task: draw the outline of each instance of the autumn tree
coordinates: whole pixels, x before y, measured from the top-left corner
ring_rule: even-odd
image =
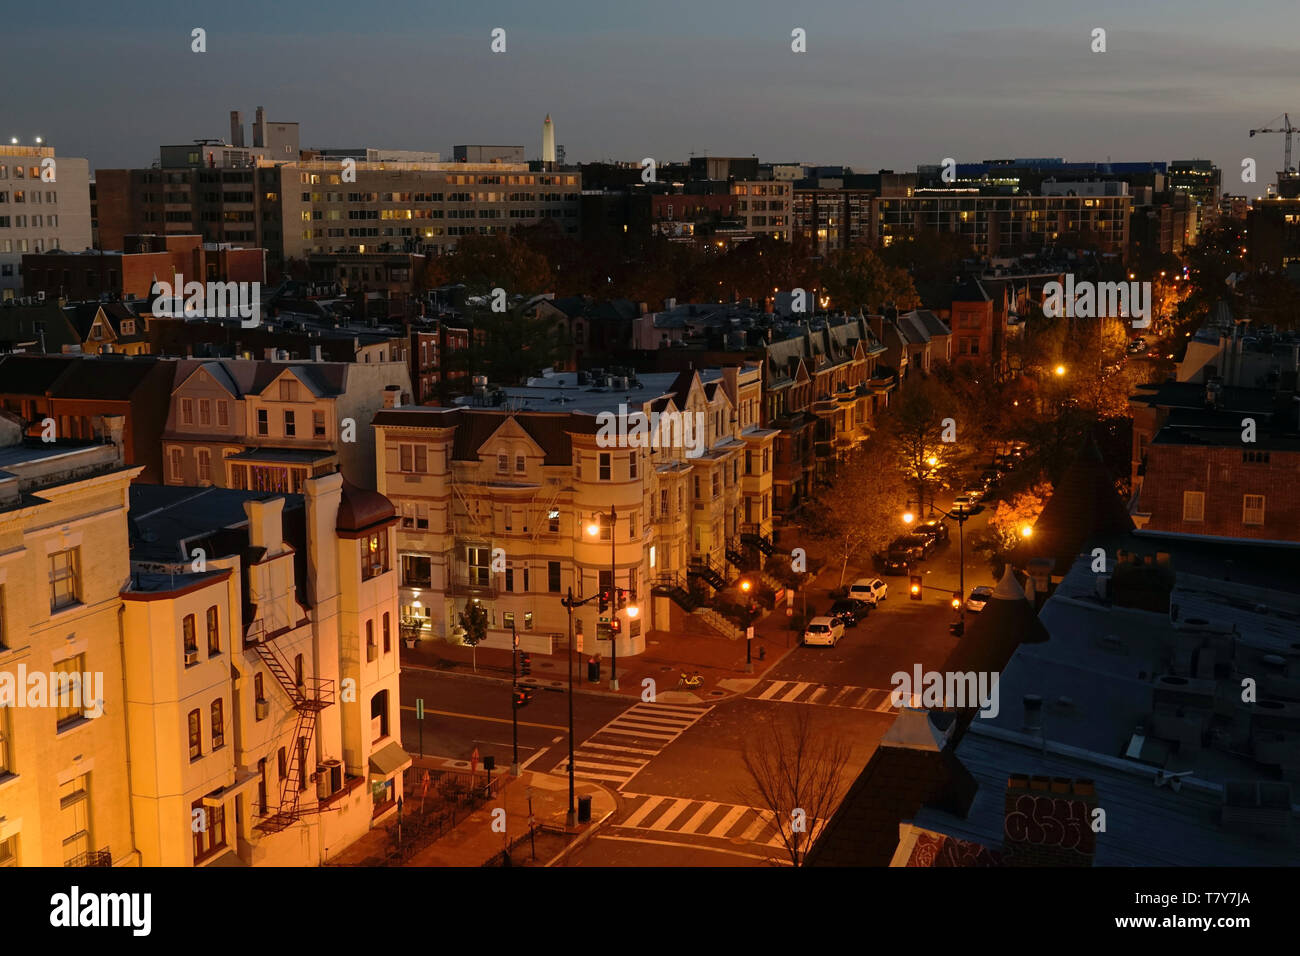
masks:
[[[750,785],[743,787],[739,796],[744,804],[760,808],[770,814],[784,851],[782,855],[794,866],[800,866],[841,799],[845,769],[851,750],[843,735],[826,728],[815,728],[811,708],[800,707],[784,708],[775,707],[761,718],[753,733],[744,734],[741,751],[742,761],[750,777]]]
[[[927,490],[931,491],[951,466],[953,443],[943,440],[949,431],[946,418],[956,423],[952,396],[935,376],[906,382],[901,394],[890,404],[888,413],[884,420],[884,428],[895,453],[895,468],[900,470],[904,478],[915,490],[918,510],[924,505]]]
[[[524,239],[517,236],[500,233],[490,236],[469,235],[462,238],[453,252],[430,260],[426,265],[425,283],[432,288],[455,283],[463,283],[470,294],[486,295],[496,288],[505,289],[508,295],[551,291],[554,285],[551,265],[543,255],[532,248]]]
[[[488,619],[486,607],[480,603],[473,600],[467,600],[465,607],[459,614],[459,626],[456,632],[463,643],[473,649],[474,663],[474,668],[476,671],[476,649],[479,643],[486,639]]]
[[[1052,492],[1052,485],[1048,482],[1041,482],[998,503],[988,520],[987,530],[978,535],[972,543],[974,548],[996,559],[1004,559],[1024,536],[1025,529],[1032,529]]]
[[[843,587],[849,562],[880,550],[898,533],[899,522],[906,503],[906,488],[899,470],[896,453],[881,438],[873,438],[837,467],[830,485],[819,491],[815,499],[810,501],[806,521],[807,529],[812,536],[826,543],[829,553],[842,564],[839,586]]]
[[[834,307],[845,311],[878,310],[890,306],[904,313],[920,306],[920,300],[912,279],[904,269],[885,264],[873,250],[865,246],[853,246],[836,253],[822,270],[821,282]]]

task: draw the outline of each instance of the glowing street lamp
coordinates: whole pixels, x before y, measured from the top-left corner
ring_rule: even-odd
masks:
[[[1033,529],[1032,526],[1026,524],[1020,529],[1020,533],[1023,538],[1027,539],[1031,537],[1033,533]]]
[[[598,522],[592,521],[587,526],[586,530],[588,535],[592,537],[598,536],[600,529]]]
[[[1064,376],[1066,369],[1064,365],[1058,364],[1054,370],[1055,374],[1059,377]]]
[[[903,513],[902,519],[905,525],[911,525],[915,519],[915,515],[911,511]]]

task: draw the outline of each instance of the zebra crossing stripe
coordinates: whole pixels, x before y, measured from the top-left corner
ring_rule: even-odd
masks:
[[[755,699],[766,700],[771,699],[778,691],[779,689],[784,687],[788,683],[792,683],[785,681],[773,681],[771,685]]]
[[[694,717],[704,713],[709,707],[695,707],[655,702],[644,701],[631,708],[629,712],[644,710],[658,711],[667,714],[677,714]]]
[[[652,824],[647,828],[653,830],[666,830],[669,824],[695,801],[685,798],[681,798],[676,800],[672,806]]]
[[[749,808],[742,806],[733,806],[717,825],[706,835],[710,837],[724,838],[729,830],[749,811]]]
[[[621,753],[631,753],[652,756],[657,755],[660,751],[606,744],[592,741],[588,741],[581,745],[581,750],[595,749],[613,751]]]
[[[841,689],[829,703],[830,706],[839,706],[842,699],[849,695],[852,692],[861,689],[854,687],[846,686]]]
[[[633,813],[621,826],[631,828],[636,827],[645,819],[662,803],[669,798],[657,796],[651,796],[646,798],[646,802]]]
[[[868,688],[859,695],[849,707],[857,709],[863,708],[865,706],[865,702],[870,698],[872,694],[876,692],[875,689]]]
[[[666,744],[675,739],[677,735],[673,734],[666,734],[644,730],[624,730],[613,727],[609,727],[600,731],[599,734],[618,734],[626,736],[653,738],[663,740]]]
[[[762,831],[771,825],[762,812],[758,810],[756,818],[740,837],[741,840],[747,842],[756,842],[756,839]]]
[[[814,690],[812,694],[804,702],[809,704],[818,702],[821,698],[827,694],[830,689],[825,686],[820,686]]]
[[[703,802],[700,808],[687,822],[682,828],[682,832],[691,833],[695,833],[697,830],[721,805],[711,802]]]
[[[789,702],[793,701],[797,698],[811,685],[804,682],[798,682],[790,691],[778,699],[781,702]]]

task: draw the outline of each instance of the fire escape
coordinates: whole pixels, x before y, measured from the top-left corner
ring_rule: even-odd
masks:
[[[304,781],[307,777],[306,761],[311,757],[314,732],[320,711],[334,704],[334,681],[322,679],[305,679],[302,685],[298,684],[269,641],[262,639],[262,621],[256,621],[249,629],[248,639],[258,656],[288,696],[297,715],[292,746],[281,788],[279,806],[265,816],[254,828],[267,834],[282,831],[304,815],[322,811],[317,803],[305,808],[300,805]]]

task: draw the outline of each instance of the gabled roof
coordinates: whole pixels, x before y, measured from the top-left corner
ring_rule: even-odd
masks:
[[[973,277],[967,276],[959,282],[952,295],[952,302],[981,302],[992,301],[990,297],[979,280]]]
[[[44,346],[48,353],[59,354],[64,345],[79,345],[83,340],[72,324],[68,315],[54,300],[47,300],[44,304],[33,306],[11,306],[0,308],[0,341],[13,344],[31,342],[39,349],[43,336]]]
[[[0,358],[0,390],[8,394],[42,396],[66,373],[78,359],[72,356],[12,354]]]
[[[156,372],[160,359],[149,357],[128,359],[112,359],[84,358],[77,361],[93,364],[75,366],[71,372],[61,377],[50,389],[50,395],[56,398],[110,401],[129,401],[137,389]]]

